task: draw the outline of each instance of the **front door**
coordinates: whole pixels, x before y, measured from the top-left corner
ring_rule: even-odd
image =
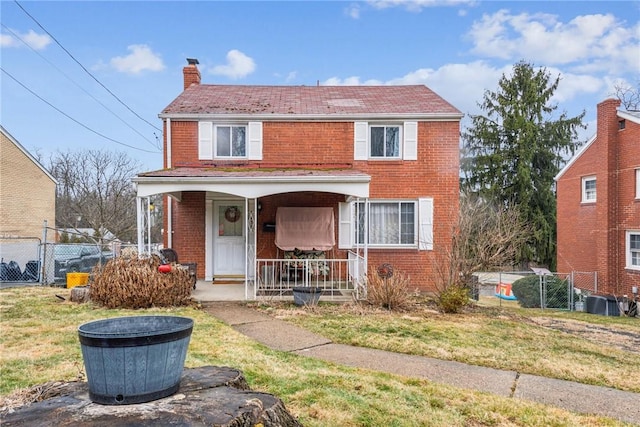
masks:
[[[244,276],[245,272],[245,240],[244,236],[245,228],[245,220],[244,203],[226,202],[215,202],[214,207],[214,217],[213,221],[214,227],[214,260],[213,264],[214,270],[214,276]]]

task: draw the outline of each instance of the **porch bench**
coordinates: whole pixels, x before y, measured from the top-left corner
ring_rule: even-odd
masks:
[[[325,276],[329,274],[330,267],[328,262],[324,261],[326,258],[326,253],[323,251],[303,251],[298,249],[291,251],[284,251],[283,259],[285,260],[283,263],[282,275],[284,280],[302,280],[307,273],[311,276]],[[307,272],[307,266],[309,270]]]

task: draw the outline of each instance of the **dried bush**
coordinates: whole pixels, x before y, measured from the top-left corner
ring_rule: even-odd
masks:
[[[140,259],[134,258],[116,258],[110,261],[100,270],[94,272],[94,279],[91,285],[91,300],[96,303],[109,308],[123,308],[132,309],[188,305],[190,301],[192,286],[188,270],[173,264],[170,273],[161,273],[157,270],[161,260],[156,256],[149,258]]]
[[[402,309],[408,306],[411,300],[411,294],[409,290],[409,279],[403,274],[396,271],[389,277],[382,277],[373,269],[366,279],[367,285],[367,296],[366,300],[371,304],[377,306],[390,310]]]

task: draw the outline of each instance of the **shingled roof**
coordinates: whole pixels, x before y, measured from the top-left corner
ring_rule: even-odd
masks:
[[[460,111],[424,85],[386,86],[267,86],[195,84],[190,86],[162,111],[159,117],[220,116],[253,116],[270,117],[295,116],[325,118],[381,116],[416,117],[445,117],[459,119],[462,115]]]

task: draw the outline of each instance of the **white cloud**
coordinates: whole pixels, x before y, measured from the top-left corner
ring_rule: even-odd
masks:
[[[383,85],[384,83],[378,80],[372,79],[361,82],[359,76],[353,76],[342,79],[338,77],[332,77],[322,82],[322,86],[350,86],[371,85],[369,86]]]
[[[227,65],[219,65],[212,68],[211,74],[222,75],[232,79],[236,79],[244,77],[252,73],[256,68],[254,60],[243,53],[235,49],[228,52],[226,57],[227,61]]]
[[[579,67],[583,71],[590,69],[594,71],[636,70],[640,61],[640,30],[636,27],[626,27],[611,14],[579,15],[567,23],[559,21],[557,16],[548,14],[512,14],[507,10],[503,9],[491,15],[485,14],[480,21],[476,21],[467,35],[471,39],[474,46],[472,52],[483,57],[496,58],[515,61],[524,58],[535,63],[550,65],[568,64]]]
[[[345,10],[345,14],[354,19],[359,19],[360,17],[360,5],[356,3],[351,3]]]
[[[445,99],[465,114],[477,114],[481,113],[478,103],[482,101],[485,91],[498,91],[498,82],[503,75],[510,79],[513,69],[513,65],[496,66],[486,61],[476,61],[469,63],[458,63],[446,64],[436,69],[428,68],[417,69],[399,77],[385,81],[373,80],[361,81],[359,75],[345,78],[333,77],[326,80],[321,84],[328,86],[351,85],[407,85],[422,84],[427,86]],[[547,68],[546,71],[552,81],[560,74],[561,81],[551,101],[560,105],[567,104],[583,95],[603,94],[604,89],[612,87],[605,79],[590,75],[564,72],[556,68]]]
[[[368,3],[376,9],[383,9],[395,7],[402,7],[411,12],[420,12],[422,9],[430,7],[453,6],[470,5],[474,5],[477,0],[369,0]]]
[[[39,34],[32,30],[30,30],[26,33],[20,33],[10,30],[16,35],[2,34],[0,36],[0,46],[7,48],[15,48],[24,47],[25,43],[34,50],[44,50],[52,41],[51,37],[46,34]]]
[[[137,74],[144,71],[162,71],[165,67],[160,56],[156,54],[146,45],[131,45],[126,48],[132,53],[126,56],[115,57],[110,60],[110,64],[116,71],[132,74]]]
[[[285,79],[286,82],[290,82],[295,80],[297,77],[297,71],[293,71],[289,73],[288,74]]]
[[[560,75],[560,82],[553,96],[553,100],[559,103],[563,103],[571,100],[580,95],[587,94],[597,94],[605,87],[605,80],[592,75],[566,73],[554,68],[546,68],[553,82],[557,76]]]

